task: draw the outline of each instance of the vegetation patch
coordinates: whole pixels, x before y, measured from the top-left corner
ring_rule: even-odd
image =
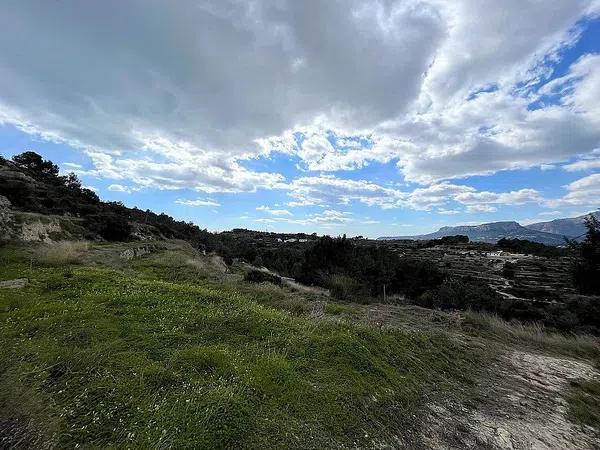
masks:
[[[421,334],[316,320],[259,305],[256,299],[263,295],[224,284],[146,278],[151,258],[146,258],[143,274],[96,267],[75,266],[65,282],[65,272],[54,267],[30,267],[27,257],[12,250],[10,266],[0,267],[0,278],[17,272],[33,280],[22,291],[0,292],[0,416],[29,424],[32,447],[54,438],[57,447],[159,447],[163,446],[204,448],[259,447],[273,448],[373,446],[375,442],[393,444],[399,436],[408,436],[419,427],[426,401],[450,395],[459,398],[474,389],[483,354],[439,333]],[[62,285],[60,289],[46,289],[52,283]]]
[[[265,282],[272,283],[278,286],[282,285],[282,280],[280,276],[275,275],[265,271],[254,269],[252,269],[245,273],[244,280],[253,283],[261,283]]]
[[[84,255],[85,255],[89,248],[89,243],[82,241],[60,241],[58,242],[39,247],[36,251],[34,258],[36,263],[47,266],[53,266],[58,267],[73,264],[80,264]]]
[[[567,398],[569,409],[569,415],[572,421],[600,429],[600,381],[594,380],[578,383],[574,383]]]

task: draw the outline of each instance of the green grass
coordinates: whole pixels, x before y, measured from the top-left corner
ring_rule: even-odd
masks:
[[[347,313],[351,313],[353,312],[353,308],[349,306],[340,304],[338,303],[332,303],[330,302],[325,305],[324,310],[326,314],[335,315],[341,315]]]
[[[316,320],[263,305],[260,297],[284,293],[253,290],[196,276],[194,267],[180,277],[152,256],[133,263],[137,271],[85,266],[35,267],[25,252],[11,248],[0,251],[0,280],[27,276],[31,283],[21,290],[0,290],[0,420],[14,420],[26,428],[31,448],[48,441],[61,448],[80,446],[88,448],[320,448],[395,446],[399,437],[407,442],[417,434],[426,402],[470,395],[483,357],[482,350],[470,349],[443,333],[422,333],[375,329],[365,326]]]

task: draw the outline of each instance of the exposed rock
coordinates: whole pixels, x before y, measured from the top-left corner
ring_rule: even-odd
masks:
[[[150,225],[138,223],[133,222],[132,225],[131,237],[138,240],[143,241],[153,241],[160,237],[160,233],[156,229],[156,228]]]
[[[593,367],[586,363],[569,359],[516,351],[505,360],[505,384],[495,384],[489,387],[489,395],[485,396],[487,400],[475,409],[455,412],[439,405],[432,405],[430,420],[424,432],[424,440],[429,448],[439,449],[454,448],[481,449],[547,450],[560,449],[570,450],[597,449],[597,444],[600,440],[600,433],[596,430],[573,424],[567,418],[567,401],[563,398],[570,381],[597,379],[600,375]],[[456,447],[447,445],[449,440],[458,441]]]
[[[128,260],[148,254],[152,253],[156,248],[152,245],[146,245],[134,248],[130,248],[120,253],[120,258]]]
[[[12,212],[11,205],[10,201],[4,196],[0,195],[0,241],[7,240],[11,238],[13,234],[14,216]]]
[[[40,219],[29,221],[23,221],[21,228],[21,234],[20,238],[24,241],[31,241],[54,242],[50,235],[55,234],[64,234],[60,223],[58,219],[52,218],[46,222]]]
[[[19,289],[24,287],[30,281],[26,278],[19,278],[21,279],[16,279],[10,280],[0,281],[0,288],[13,289]]]

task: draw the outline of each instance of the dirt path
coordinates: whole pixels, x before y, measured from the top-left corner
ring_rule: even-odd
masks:
[[[461,448],[476,449],[543,450],[556,449],[573,450],[600,449],[600,433],[592,428],[575,425],[567,419],[567,404],[564,396],[570,383],[600,377],[600,373],[588,364],[570,359],[546,356],[515,350],[502,361],[504,379],[498,383],[487,386],[476,408],[453,411],[436,405],[432,409],[430,425],[427,429],[424,438],[426,445],[435,449]]]

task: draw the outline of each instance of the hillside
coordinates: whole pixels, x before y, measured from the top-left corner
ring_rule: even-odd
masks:
[[[564,245],[565,241],[563,235],[551,233],[522,226],[518,223],[513,221],[507,221],[505,222],[495,222],[469,226],[448,226],[440,228],[437,232],[427,234],[411,236],[400,236],[380,237],[379,240],[423,240],[438,239],[446,236],[467,235],[472,242],[480,242],[495,243],[502,238],[528,240],[548,245]]]
[[[0,426],[0,448],[400,448],[423,449],[464,448],[477,449],[534,448],[543,441],[562,449],[592,449],[600,438],[598,397],[600,349],[596,338],[553,335],[534,327],[512,326],[493,317],[474,313],[447,313],[404,305],[366,305],[338,302],[323,293],[266,283],[256,284],[243,281],[244,266],[234,262],[229,268],[212,255],[204,255],[182,241],[157,241],[153,243],[13,243],[0,248]]]
[[[557,219],[550,221],[530,224],[525,226],[526,228],[547,233],[557,234],[566,236],[570,238],[580,238],[586,233],[585,220],[590,214],[594,214],[596,218],[600,218],[600,213],[596,212],[579,216],[578,217]]]

